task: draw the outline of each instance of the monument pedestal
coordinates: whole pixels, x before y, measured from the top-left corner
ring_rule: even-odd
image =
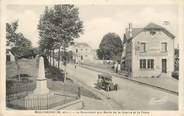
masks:
[[[38,76],[36,80],[36,87],[34,91],[33,90],[33,94],[40,95],[44,94],[48,94],[49,93],[49,89],[47,87],[47,79],[45,77],[45,72],[44,61],[43,57],[40,57],[39,61]]]
[[[37,94],[35,95],[41,94],[45,94],[49,93],[49,89],[47,87],[47,80],[46,79],[38,80],[37,78],[36,83],[36,88],[33,92],[33,94]]]

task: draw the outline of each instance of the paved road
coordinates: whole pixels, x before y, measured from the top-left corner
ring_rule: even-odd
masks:
[[[109,97],[115,101],[115,102],[120,104],[123,108],[123,109],[130,110],[177,110],[178,106],[178,97],[179,96],[168,93],[152,88],[142,85],[118,78],[113,77],[113,81],[119,85],[119,89],[118,91],[114,91],[108,92],[101,90],[96,90],[98,91]],[[77,79],[89,86],[93,88],[95,88],[95,85],[94,85],[97,79],[98,72],[97,72],[87,69],[81,67],[77,67],[77,69],[76,70],[72,64],[68,64],[67,67],[67,71],[72,77]]]
[[[78,65],[76,69],[75,70],[74,65],[70,64],[68,64],[67,67],[67,73],[72,76],[69,78],[73,78],[73,80],[78,80],[90,88],[95,89],[100,93],[101,93],[106,96],[107,96],[111,99],[116,103],[117,103],[121,106],[122,110],[177,110],[178,108],[178,96],[173,94],[172,94],[152,88],[139,84],[126,80],[119,78],[117,78],[113,76],[113,82],[117,83],[119,88],[118,91],[115,91],[107,92],[103,90],[99,90],[95,88],[95,84],[97,79],[98,72],[80,67]]]

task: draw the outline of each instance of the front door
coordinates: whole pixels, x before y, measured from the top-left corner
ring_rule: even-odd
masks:
[[[83,60],[83,56],[81,56],[81,60]]]
[[[167,59],[162,59],[162,71],[163,73],[167,73]]]

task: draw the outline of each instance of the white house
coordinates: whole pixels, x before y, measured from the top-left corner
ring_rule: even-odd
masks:
[[[73,59],[77,62],[82,62],[93,61],[95,57],[94,53],[91,47],[86,43],[75,43],[75,44],[72,49],[73,55]]]
[[[6,61],[9,62],[14,62],[15,60],[15,56],[12,54],[11,49],[11,48],[15,46],[13,42],[9,42],[6,47]]]
[[[133,77],[156,77],[161,75],[165,75],[166,76],[171,75],[172,71],[174,71],[174,42],[175,36],[162,26],[152,23],[149,24],[143,28],[132,28],[132,24],[129,24],[129,28],[126,28],[126,31],[124,37],[124,43],[123,41],[124,47],[124,51],[122,55],[122,59],[124,66],[124,68],[128,71],[132,78]]]

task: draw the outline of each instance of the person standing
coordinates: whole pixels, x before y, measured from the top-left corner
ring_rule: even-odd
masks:
[[[74,65],[76,66],[74,66],[76,70],[78,62],[78,61],[76,58],[75,63]]]
[[[117,65],[118,67],[117,61],[114,65],[114,69],[117,74]]]
[[[74,63],[75,67],[76,70],[77,65],[75,61],[75,65]]]
[[[121,72],[121,66],[119,62],[117,68],[119,75]]]

